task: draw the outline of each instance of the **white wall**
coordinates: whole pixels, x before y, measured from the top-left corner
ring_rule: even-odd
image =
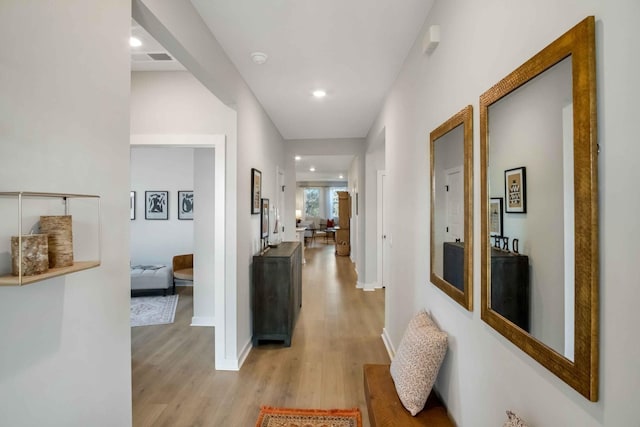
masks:
[[[381,256],[378,252],[381,248],[380,244],[382,237],[378,232],[378,186],[377,177],[378,171],[384,171],[385,167],[385,151],[384,130],[382,130],[369,147],[365,157],[365,199],[362,205],[364,207],[365,229],[365,240],[366,244],[365,255],[365,269],[362,270],[363,276],[358,278],[361,283],[363,288],[369,289],[382,287],[382,278],[378,276],[378,263]]]
[[[195,237],[194,242],[194,303],[193,324],[210,326],[215,324],[215,308],[212,303],[215,299],[215,277],[214,270],[210,267],[215,265],[216,256],[221,256],[215,252],[216,235],[215,230],[215,215],[216,211],[215,196],[215,150],[211,148],[197,148],[193,150],[194,176],[194,194],[195,198],[193,228]],[[207,197],[198,197],[206,193]]]
[[[504,236],[510,238],[510,250],[513,239],[519,239],[519,253],[528,256],[530,268],[530,331],[533,336],[560,353],[564,353],[564,287],[558,285],[564,282],[564,199],[563,172],[573,175],[573,167],[568,171],[563,171],[563,132],[562,110],[571,100],[571,59],[566,59],[559,64],[510,95],[492,105],[489,109],[490,118],[489,123],[490,144],[489,193],[491,197],[502,197],[506,210],[507,202],[504,172],[515,167],[526,167],[526,213],[503,213]],[[566,196],[573,199],[573,193]]]
[[[360,236],[364,234],[364,217],[360,217],[358,210],[356,208],[356,204],[361,205],[366,200],[364,189],[364,179],[360,179],[364,174],[364,155],[360,154],[353,159],[348,172],[348,189],[351,199],[350,237],[351,245],[350,257],[355,266],[356,274],[360,276],[359,270],[365,271],[364,260],[365,248],[361,246]]]
[[[194,241],[194,222],[190,220],[178,220],[178,191],[194,191],[194,148],[184,148],[131,147],[131,190],[136,192],[136,219],[131,221],[130,254],[132,265],[145,264],[162,264],[171,266],[173,255],[193,253]],[[146,220],[145,215],[145,191],[168,191],[169,220]]]
[[[219,99],[234,108],[238,126],[231,133],[223,132],[231,136],[227,141],[226,164],[226,233],[227,249],[225,254],[227,267],[224,294],[224,318],[216,320],[224,323],[224,330],[216,329],[216,348],[224,347],[224,358],[216,361],[217,367],[238,368],[251,348],[250,299],[250,269],[253,255],[259,248],[259,215],[251,215],[249,197],[251,167],[262,171],[262,189],[263,197],[275,200],[276,184],[276,169],[284,164],[284,141],[262,107],[202,20],[191,2],[168,0],[133,0],[133,17],[142,25],[205,86]],[[288,191],[293,193],[295,185],[287,185]],[[285,200],[289,197],[285,192]]]
[[[390,226],[393,236],[392,287],[386,290],[385,331],[396,346],[412,313],[422,307],[432,312],[439,323],[450,335],[449,348],[437,385],[455,421],[462,426],[485,426],[502,425],[506,408],[517,410],[534,426],[620,426],[637,424],[637,390],[640,386],[640,348],[634,326],[640,323],[640,314],[636,309],[640,294],[636,273],[640,243],[639,198],[628,196],[637,193],[636,184],[640,179],[640,171],[636,166],[640,151],[636,136],[634,112],[640,89],[636,74],[640,66],[640,52],[630,48],[640,36],[636,22],[640,12],[640,3],[633,0],[603,1],[548,0],[509,2],[499,1],[437,0],[389,95],[368,139],[371,143],[385,128],[387,149],[386,168],[389,179]],[[480,320],[480,244],[474,245],[474,312],[468,312],[429,283],[429,271],[425,260],[429,257],[428,196],[424,190],[429,182],[428,133],[468,103],[474,104],[474,151],[479,154],[478,97],[507,74],[589,14],[595,14],[597,21],[597,69],[600,158],[599,180],[600,198],[600,400],[596,404],[588,401]],[[431,55],[421,54],[421,37],[433,23],[441,25],[441,43]],[[479,156],[474,157],[474,240],[480,242]]]
[[[262,171],[262,197],[275,201],[277,188],[276,171],[278,167],[285,170],[285,181],[290,173],[284,169],[284,141],[279,133],[254,96],[247,88],[243,87],[238,93],[238,185],[239,191],[237,203],[238,223],[237,307],[237,353],[239,357],[246,354],[251,347],[252,328],[251,323],[250,291],[252,258],[260,249],[260,215],[251,215],[250,205],[251,168],[256,168]],[[273,227],[269,226],[270,240],[272,237]],[[294,186],[286,186],[292,194]]]
[[[102,266],[19,288],[0,288],[0,426],[131,426],[131,375],[129,309],[129,219],[128,208],[129,178],[129,59],[130,5],[129,1],[113,0],[106,8],[104,2],[95,0],[67,1],[62,8],[59,3],[4,0],[0,5],[0,38],[2,45],[0,95],[0,190],[5,191],[32,191],[86,193],[101,195],[102,217]]]
[[[235,135],[235,123],[232,119],[233,111],[225,105],[188,71],[175,71],[161,72],[131,72],[131,134],[218,134]]]

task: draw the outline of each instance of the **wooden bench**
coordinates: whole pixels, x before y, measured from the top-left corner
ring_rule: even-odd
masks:
[[[397,394],[390,372],[390,365],[368,364],[363,366],[365,395],[371,427],[416,427],[420,426],[439,427],[455,427],[454,422],[447,416],[447,411],[442,402],[432,391],[423,410],[414,417],[404,408]]]

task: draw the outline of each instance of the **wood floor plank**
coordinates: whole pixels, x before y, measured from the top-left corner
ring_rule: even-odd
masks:
[[[132,328],[132,373],[133,423],[135,427],[152,426],[250,427],[254,425],[261,405],[307,408],[339,408],[360,407],[365,427],[369,424],[363,388],[362,365],[366,363],[390,363],[381,336],[384,320],[384,290],[365,292],[356,288],[357,277],[349,257],[334,256],[334,245],[316,241],[304,251],[307,262],[303,267],[303,300],[301,312],[293,334],[292,346],[287,348],[277,343],[261,345],[252,349],[240,372],[214,371],[214,328],[191,327],[193,296],[191,287],[178,287],[180,296],[174,324],[137,327]]]

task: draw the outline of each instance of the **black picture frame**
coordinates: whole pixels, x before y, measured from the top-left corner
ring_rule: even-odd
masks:
[[[517,168],[509,169],[504,171],[505,199],[505,213],[527,213],[526,196],[526,167],[519,167]]]
[[[169,206],[169,191],[145,191],[145,220],[168,220],[169,216],[168,212]]]
[[[269,199],[263,198],[261,200],[261,230],[260,237],[263,239],[267,239],[269,236]]]
[[[130,191],[130,220],[135,220],[136,218],[136,191]]]
[[[260,214],[261,210],[261,188],[262,182],[261,175],[261,171],[260,171],[252,167],[251,172],[251,214]]]
[[[194,191],[178,191],[178,220],[193,220],[194,210]]]
[[[503,197],[491,197],[489,204],[489,228],[490,236],[497,236],[502,237],[504,233],[503,218]]]

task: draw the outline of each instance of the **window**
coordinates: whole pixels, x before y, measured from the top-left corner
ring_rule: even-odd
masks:
[[[341,187],[332,187],[329,191],[330,208],[329,213],[330,211],[330,218],[338,218],[339,214],[339,202],[338,191],[347,191],[347,188]]]
[[[320,217],[320,189],[316,188],[304,188],[304,217]]]

